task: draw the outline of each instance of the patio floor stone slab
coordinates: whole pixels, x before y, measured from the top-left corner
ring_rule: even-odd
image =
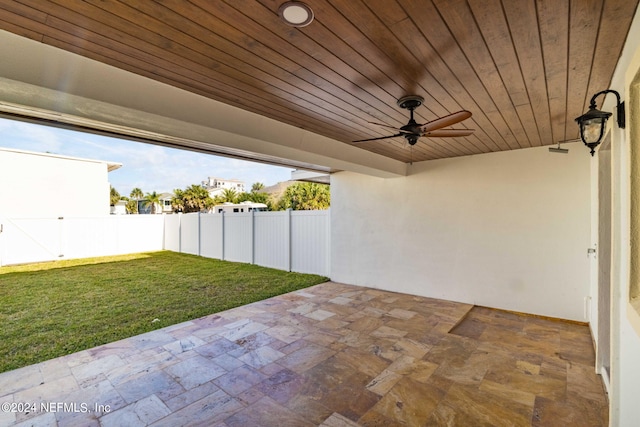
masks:
[[[164,426],[203,425],[216,427],[255,426],[320,426],[324,427],[450,425],[561,425],[608,426],[608,401],[600,377],[594,373],[594,352],[588,326],[440,300],[329,282],[34,365],[0,374],[0,403],[34,403],[36,409],[18,412],[0,412],[0,426]]]

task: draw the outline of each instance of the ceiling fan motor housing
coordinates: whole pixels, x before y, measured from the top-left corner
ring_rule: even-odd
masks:
[[[400,108],[407,109],[412,111],[416,108],[420,106],[424,102],[424,98],[420,96],[416,95],[408,95],[398,99],[397,104]]]
[[[414,119],[413,111],[424,102],[424,98],[417,95],[408,95],[398,99],[397,104],[400,108],[407,109],[410,111],[410,119],[408,123],[399,129],[408,132],[403,135],[408,143],[408,144],[412,146],[416,144],[421,134],[420,126]]]

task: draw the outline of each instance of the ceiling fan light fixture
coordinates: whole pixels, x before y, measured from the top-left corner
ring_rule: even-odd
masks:
[[[281,19],[288,25],[296,27],[304,27],[310,24],[314,18],[314,14],[312,9],[304,3],[299,1],[288,1],[281,5],[278,12]]]
[[[412,146],[416,144],[417,143],[420,136],[421,135],[411,134],[407,134],[406,133],[405,138],[410,146]]]

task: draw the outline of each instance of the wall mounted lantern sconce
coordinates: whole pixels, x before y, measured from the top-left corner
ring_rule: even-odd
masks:
[[[619,128],[625,128],[625,115],[624,102],[620,102],[620,96],[618,92],[614,90],[605,90],[595,94],[591,99],[590,104],[589,111],[581,116],[575,119],[579,126],[581,139],[586,146],[590,148],[592,157],[595,153],[595,149],[600,143],[604,135],[604,131],[607,120],[613,113],[600,111],[596,107],[596,98],[602,94],[611,93],[615,94],[617,101],[617,122]]]

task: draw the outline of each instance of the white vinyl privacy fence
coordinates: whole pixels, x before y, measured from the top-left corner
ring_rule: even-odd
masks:
[[[328,209],[323,211],[291,211],[220,214],[183,214],[166,216],[165,225],[165,249],[224,260],[249,263],[289,271],[316,274],[330,276],[330,217]]]
[[[114,215],[112,216],[85,218],[32,218],[20,219],[0,217],[0,266],[7,265],[50,261],[55,260],[115,255],[159,250],[163,249],[163,230],[164,218],[160,215]]]
[[[0,217],[0,266],[57,260],[115,255],[160,250],[164,249],[224,260],[248,263],[289,271],[330,276],[329,215],[328,211],[291,211],[218,214],[138,215],[117,215],[95,218],[36,218],[20,219]]]

